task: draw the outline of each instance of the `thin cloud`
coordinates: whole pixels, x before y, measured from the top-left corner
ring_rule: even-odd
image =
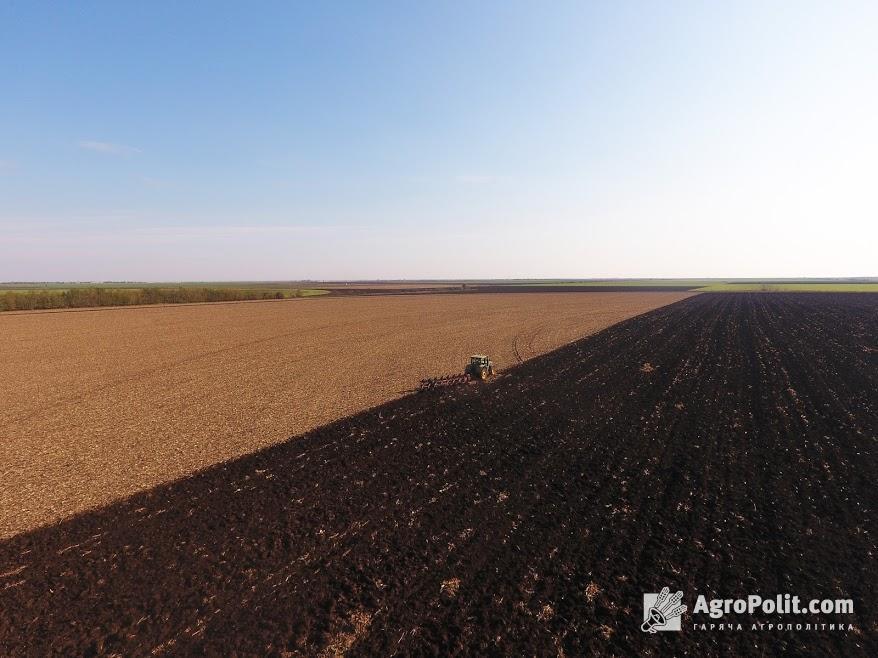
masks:
[[[108,142],[84,140],[78,143],[79,148],[108,155],[131,155],[140,153],[139,149],[125,145]]]

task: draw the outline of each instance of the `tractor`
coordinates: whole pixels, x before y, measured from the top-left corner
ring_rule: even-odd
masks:
[[[469,375],[472,379],[485,381],[494,375],[493,363],[486,355],[471,355],[470,361],[465,370],[465,374]]]
[[[471,381],[486,381],[495,374],[492,361],[486,355],[472,355],[468,364],[465,368],[463,373],[442,376],[434,378],[422,379],[418,388],[421,391],[450,386],[464,384]]]

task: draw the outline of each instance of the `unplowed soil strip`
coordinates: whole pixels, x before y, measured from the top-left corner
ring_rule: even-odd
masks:
[[[525,359],[599,330],[621,320],[683,298],[683,293],[528,294],[320,299],[235,304],[0,315],[0,528],[0,537],[13,535],[277,442],[329,422],[398,397],[417,386],[420,379],[461,371],[470,353],[488,353],[500,369],[515,364],[514,345]]]
[[[498,381],[403,398],[292,440],[104,508],[0,543],[0,653],[227,654],[234,650],[244,654],[456,655],[878,655],[878,606],[875,481],[878,474],[878,295],[703,295],[648,313],[517,367]],[[722,621],[745,624],[743,632],[696,631],[687,612],[683,632],[649,635],[640,631],[642,595],[665,586],[717,598],[790,593],[809,598],[853,598],[856,613],[830,618],[731,615]],[[852,631],[750,631],[752,622],[852,623]]]

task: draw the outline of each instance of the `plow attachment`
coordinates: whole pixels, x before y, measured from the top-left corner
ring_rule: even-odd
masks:
[[[470,376],[467,374],[456,374],[435,378],[421,379],[418,389],[419,391],[423,391],[443,387],[457,385],[466,383],[470,380]]]

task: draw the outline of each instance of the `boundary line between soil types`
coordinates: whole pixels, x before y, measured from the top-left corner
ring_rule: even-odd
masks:
[[[460,387],[451,387],[434,391],[421,391],[416,387],[399,392],[398,396],[374,406],[366,408],[317,426],[300,434],[296,434],[256,450],[199,468],[177,477],[134,492],[105,504],[87,508],[49,523],[35,527],[5,538],[0,537],[0,543],[17,537],[65,523],[128,500],[133,497],[151,492],[224,467],[243,459],[264,453],[281,446],[292,443],[316,433],[326,431],[361,415],[379,411],[388,406],[396,404],[407,397],[435,394],[441,392],[446,392]],[[600,335],[621,324],[664,309],[668,309],[701,295],[711,293],[693,293],[686,297],[652,309],[646,310],[618,321],[598,331],[578,338],[558,346],[553,350],[522,359],[517,350],[515,354],[518,361],[500,370],[494,380],[485,383],[479,382],[461,385],[475,388],[489,386],[515,373],[541,359],[549,359],[555,357],[556,353],[578,343]],[[138,308],[145,309],[163,307],[216,305],[273,302],[298,301],[296,298],[284,300],[246,300],[223,302],[183,304],[147,305]],[[98,307],[87,309],[62,309],[37,311],[9,312],[27,314],[54,312],[119,310],[135,307]],[[331,296],[313,297],[313,299],[332,299]],[[218,354],[228,350],[217,350]]]
[[[468,354],[487,352],[501,368],[514,364],[512,337],[517,334],[521,358],[550,350],[644,311],[684,298],[690,293],[631,293],[605,294],[390,297],[301,306],[162,307],[151,312],[108,315],[18,316],[0,324],[11,339],[5,381],[10,403],[0,413],[9,423],[3,469],[8,475],[0,500],[3,537],[50,523],[284,440],[405,394],[422,378],[461,370]],[[534,327],[548,316],[554,320],[529,346]],[[251,345],[206,359],[205,354],[232,344]],[[255,348],[251,338],[275,337]],[[31,411],[29,422],[12,422]],[[288,333],[302,330],[301,338]]]

